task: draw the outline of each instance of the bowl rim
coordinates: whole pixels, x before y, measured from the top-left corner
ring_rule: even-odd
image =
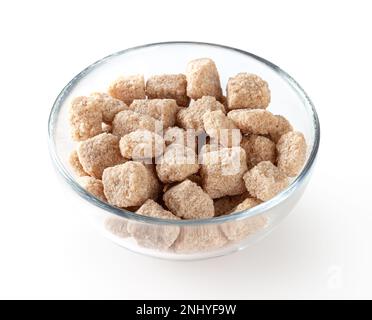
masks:
[[[195,226],[214,224],[220,224],[226,222],[235,221],[259,215],[279,204],[286,199],[299,187],[303,184],[310,172],[315,162],[319,147],[320,139],[320,125],[318,116],[314,105],[309,97],[302,87],[291,76],[276,65],[267,60],[249,52],[229,46],[205,42],[183,41],[168,41],[145,44],[133,47],[122,50],[109,55],[91,64],[75,76],[61,91],[54,102],[48,120],[48,140],[49,152],[52,159],[53,163],[57,170],[72,189],[89,202],[112,214],[128,219],[144,223],[163,225],[172,225]],[[219,48],[237,52],[250,57],[264,64],[278,74],[302,99],[304,103],[304,107],[311,111],[314,130],[314,142],[307,161],[299,175],[292,181],[288,187],[269,200],[247,210],[223,216],[209,218],[188,220],[177,220],[163,219],[141,215],[111,205],[98,199],[80,186],[76,180],[65,167],[56,152],[55,139],[55,125],[65,97],[82,78],[91,71],[100,65],[115,57],[140,49],[157,46],[165,46],[168,45],[199,45]]]

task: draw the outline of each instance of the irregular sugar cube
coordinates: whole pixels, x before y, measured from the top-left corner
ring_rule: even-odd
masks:
[[[205,96],[199,99],[191,101],[189,107],[180,110],[177,115],[177,121],[178,125],[185,129],[194,129],[197,135],[204,131],[203,121],[203,117],[206,112],[211,111],[222,110],[220,111],[225,112],[224,106],[213,97],[209,96]]]
[[[306,158],[306,150],[307,148],[305,139],[303,134],[300,132],[291,131],[281,136],[276,146],[278,154],[278,168],[288,176],[293,177],[299,174],[305,162]]]
[[[204,128],[206,132],[211,138],[213,142],[222,145],[226,147],[239,146],[241,139],[241,133],[239,129],[235,126],[234,122],[230,119],[220,110],[214,111],[209,111],[204,114],[202,119]]]
[[[90,103],[98,107],[102,112],[102,120],[107,123],[111,123],[118,112],[128,109],[128,106],[122,101],[118,99],[112,97],[108,94],[106,93],[102,93],[96,92],[91,94],[90,99]]]
[[[236,76],[229,78],[227,85],[227,103],[229,109],[263,109],[267,108],[270,102],[270,91],[267,82],[263,80],[258,76],[253,74],[245,73],[238,73]]]
[[[227,116],[231,119],[238,128],[245,134],[252,134],[265,135],[270,133],[272,127],[275,126],[278,120],[272,113],[266,110],[258,109],[241,109],[235,110],[229,112]]]
[[[104,169],[124,162],[126,160],[120,155],[119,142],[120,138],[111,134],[103,133],[87,140],[80,142],[77,149],[79,160],[82,166],[84,171],[90,175],[100,180]]]
[[[107,202],[107,200],[104,194],[102,181],[93,177],[85,176],[84,177],[80,177],[78,180],[79,184],[86,190],[102,201]]]
[[[104,192],[109,203],[122,208],[142,205],[147,199],[156,199],[160,189],[159,183],[152,169],[139,162],[129,161],[126,163],[105,169],[103,173],[102,181],[104,186]]]
[[[164,183],[169,183],[173,182],[182,181],[191,175],[199,171],[199,165],[197,159],[196,154],[193,149],[189,148],[186,145],[172,144],[165,151],[164,155],[160,157],[157,162],[156,169],[159,179]]]
[[[100,108],[96,105],[91,103],[90,98],[83,96],[74,98],[70,106],[69,113],[69,118],[71,133],[72,138],[76,141],[82,141],[92,137],[101,133],[102,131],[102,112]]]
[[[233,196],[226,196],[214,200],[215,216],[219,216],[228,214],[232,212],[235,208],[236,207],[247,198],[249,197],[249,196],[248,192],[242,193],[244,194]]]
[[[146,98],[145,93],[145,84],[143,75],[132,75],[128,76],[122,76],[115,80],[109,87],[108,91],[111,96],[117,99],[121,100],[128,105],[130,105],[134,99],[142,99]]]
[[[144,100],[134,100],[129,108],[133,111],[146,115],[150,116],[162,122],[164,129],[175,125],[177,112],[178,112],[179,108],[177,105],[175,100],[171,99],[146,99],[148,100],[142,99]]]
[[[267,201],[276,195],[288,186],[289,181],[286,175],[282,172],[274,165],[269,161],[263,161],[248,171],[244,176],[245,185],[248,191],[252,196],[257,198],[263,201]]]
[[[246,155],[244,149],[237,147],[231,148],[224,148],[214,151],[206,152],[202,154],[201,163],[201,170],[202,184],[203,188],[209,195],[213,199],[229,195],[238,195],[244,193],[246,190],[243,179],[243,175],[247,170]]]
[[[203,226],[192,226],[182,227],[179,236],[175,242],[172,247],[176,253],[184,253],[184,254],[203,251],[206,250],[211,250],[220,248],[225,245],[228,241],[227,239],[219,229],[216,225],[207,225]]]
[[[160,156],[164,152],[165,144],[163,138],[159,135],[153,132],[146,130],[139,129],[128,134],[122,137],[119,144],[121,153],[124,158],[137,160],[138,159],[149,159]]]
[[[208,58],[201,58],[190,61],[187,65],[186,71],[187,85],[187,94],[190,98],[194,99],[198,99],[204,96],[212,96],[220,99],[222,95],[222,92],[219,75],[214,61]]]
[[[136,241],[140,245],[147,248],[163,250],[168,249],[175,241],[179,235],[180,229],[178,226],[152,224],[143,222],[129,222],[127,230]],[[171,213],[172,212],[166,210],[153,200],[149,199],[136,211],[137,214],[152,217],[163,219],[179,220],[180,219]]]
[[[270,139],[276,143],[277,143],[282,135],[291,131],[293,131],[293,128],[289,121],[284,117],[280,115],[275,115],[276,120],[275,125],[273,125],[270,129],[269,133]]]
[[[75,174],[80,177],[87,176],[89,175],[84,171],[84,170],[79,160],[79,158],[76,150],[73,150],[70,155],[69,159],[69,163]]]
[[[247,237],[256,233],[264,228],[267,224],[267,218],[262,215],[258,215],[240,220],[223,223],[220,227],[222,231],[229,241],[236,241],[241,240]],[[247,198],[234,209],[230,214],[236,213],[247,210],[261,203],[261,201],[257,199],[253,198]]]
[[[131,110],[125,110],[118,113],[115,117],[112,123],[112,134],[119,136],[123,136],[132,132],[138,129],[143,129],[155,132],[162,130],[162,125],[159,121],[154,118],[150,116],[138,113]]]
[[[118,237],[123,238],[128,238],[130,235],[127,229],[128,221],[127,219],[119,217],[114,216],[107,218],[104,223],[104,226],[107,231]]]
[[[262,161],[269,161],[275,164],[276,162],[276,147],[275,143],[266,137],[252,134],[252,135],[242,137],[241,146],[246,152],[248,169],[253,167]]]
[[[163,199],[167,207],[177,216],[181,218],[188,219],[196,219],[214,217],[214,208],[212,199],[210,198],[208,194],[204,192],[202,188],[195,183],[188,180],[186,180],[171,188],[164,193]]]
[[[156,75],[152,76],[147,80],[146,85],[146,93],[149,99],[173,99],[177,101],[177,105],[184,107],[188,106],[189,100],[186,91],[187,82],[185,74],[165,74],[161,75]]]

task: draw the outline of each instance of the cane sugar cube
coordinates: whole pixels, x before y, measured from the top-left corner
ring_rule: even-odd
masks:
[[[152,76],[147,80],[146,85],[146,93],[149,99],[172,99],[176,100],[177,105],[182,107],[186,107],[188,105],[189,101],[186,90],[187,85],[186,76],[183,74],[165,74],[161,75],[156,75]]]
[[[289,183],[288,177],[273,164],[269,161],[263,161],[258,164],[247,172],[244,176],[245,185],[250,195],[263,201],[266,201],[272,198],[287,187]]]
[[[186,71],[187,85],[187,94],[190,98],[194,99],[198,99],[204,96],[212,96],[219,100],[222,96],[222,92],[219,75],[214,61],[208,58],[202,58],[193,60],[188,63]]]
[[[82,166],[84,171],[90,175],[100,180],[104,169],[124,162],[126,160],[120,155],[119,142],[120,138],[111,134],[103,133],[92,138],[86,140],[79,143],[77,150],[79,160]]]
[[[238,195],[244,193],[246,189],[243,179],[243,176],[247,170],[246,155],[244,149],[237,147],[225,148],[214,151],[206,152],[202,155],[201,164],[201,173],[203,189],[207,192],[212,199],[219,198],[229,195],[229,196]]]
[[[268,138],[266,137],[252,134],[248,136],[244,136],[241,142],[241,146],[246,152],[248,169],[253,167],[262,161],[269,161],[275,164],[276,162],[276,144]]]
[[[156,199],[158,195],[160,188],[159,182],[151,169],[140,162],[132,161],[125,162],[126,163],[105,169],[103,173],[102,180],[104,187],[104,192],[109,203],[122,208],[134,206],[141,206],[147,199]]]
[[[306,158],[306,150],[307,148],[305,139],[303,134],[295,131],[291,131],[281,136],[276,146],[278,154],[278,168],[288,176],[290,177],[294,177],[299,174],[305,162]]]
[[[74,141],[82,141],[97,135],[102,132],[102,112],[100,108],[96,105],[91,103],[90,98],[83,96],[74,98],[70,106],[69,113],[69,119],[71,131],[71,135]]]
[[[275,126],[278,120],[272,113],[266,110],[260,109],[241,109],[235,110],[229,112],[227,116],[231,119],[238,128],[245,134],[249,134],[266,135],[270,133],[272,127]]]
[[[208,194],[204,192],[202,188],[197,185],[189,180],[184,180],[184,181],[166,191],[163,197],[165,203],[172,213],[181,218],[188,219],[194,219],[209,218],[214,216],[214,208],[212,199],[210,198]]]
[[[120,100],[124,102],[125,104],[130,105],[134,99],[142,99],[146,98],[145,91],[145,84],[143,75],[131,75],[127,76],[122,76],[118,78],[112,83],[111,83],[109,87],[108,92],[112,97]]]
[[[236,76],[229,78],[227,85],[227,102],[229,110],[236,109],[263,109],[267,108],[270,102],[270,91],[267,82],[263,80],[258,76],[253,74],[245,73],[238,73]]]

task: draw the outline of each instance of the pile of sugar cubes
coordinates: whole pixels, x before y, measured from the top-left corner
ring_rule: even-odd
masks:
[[[107,93],[99,92],[73,99],[69,112],[69,116],[72,138],[78,142],[76,149],[70,155],[70,164],[81,186],[97,198],[110,204],[139,214],[166,219],[200,219],[226,215],[246,210],[272,198],[288,186],[291,178],[299,174],[306,159],[306,142],[303,134],[294,130],[286,118],[267,111],[271,98],[268,83],[255,74],[240,73],[228,79],[225,98],[216,65],[209,57],[189,61],[185,74],[167,74],[150,76],[145,83],[143,75],[121,76],[109,86]],[[151,248],[166,249],[172,246],[186,252],[197,245],[199,237],[213,239],[214,244],[222,245],[228,241],[238,240],[265,224],[265,218],[255,217],[240,222],[224,224],[219,229],[197,230],[182,233],[178,227],[166,230],[153,230],[134,223],[122,224],[114,219],[108,221],[109,228],[124,236],[133,236],[140,245]]]

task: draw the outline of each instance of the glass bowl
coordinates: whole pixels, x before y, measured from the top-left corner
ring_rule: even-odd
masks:
[[[274,64],[253,54],[237,49],[217,44],[189,42],[164,42],[144,45],[114,53],[90,65],[71,80],[58,96],[51,110],[48,126],[50,154],[57,169],[69,186],[84,199],[81,205],[89,205],[90,216],[103,234],[119,245],[132,251],[154,257],[178,260],[193,260],[221,256],[244,248],[268,235],[289,213],[298,201],[306,188],[317,154],[320,136],[320,128],[316,111],[308,96],[295,80]],[[144,74],[145,78],[151,75],[160,74],[184,73],[187,61],[201,57],[209,57],[215,61],[220,75],[222,88],[225,88],[228,78],[240,72],[255,73],[268,82],[271,92],[271,102],[268,109],[275,114],[284,115],[296,129],[304,134],[308,145],[306,162],[301,172],[287,188],[270,200],[248,210],[233,214],[206,219],[194,220],[165,220],[139,215],[110,205],[101,201],[83,189],[77,182],[68,162],[69,156],[76,143],[71,140],[68,119],[68,108],[73,97],[89,94],[98,91],[106,91],[109,83],[122,74]],[[226,238],[224,231],[228,228],[236,228],[241,231],[239,235]],[[128,227],[135,231],[133,237],[128,232]],[[177,239],[171,246],[164,244]]]

